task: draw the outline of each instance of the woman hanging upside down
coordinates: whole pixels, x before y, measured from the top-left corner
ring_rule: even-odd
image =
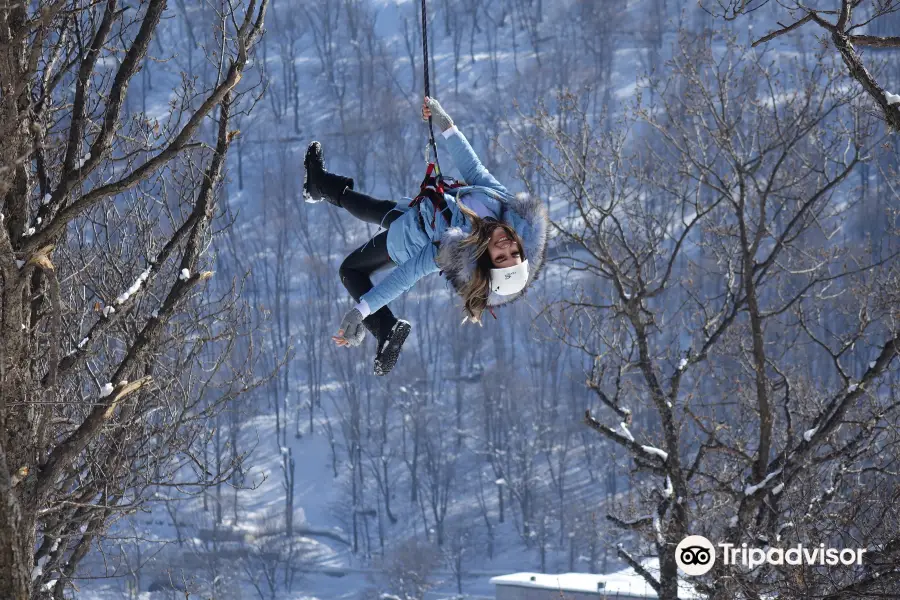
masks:
[[[378,340],[374,368],[375,375],[385,375],[393,368],[411,328],[410,322],[396,318],[386,305],[413,287],[418,280],[432,272],[442,271],[463,299],[466,318],[479,323],[484,311],[517,300],[536,276],[544,258],[548,223],[546,208],[540,200],[523,195],[513,196],[482,165],[469,143],[437,101],[426,97],[422,111],[423,119],[431,117],[442,131],[451,157],[465,182],[462,186],[446,189],[443,194],[430,190],[430,197],[413,205],[376,199],[353,190],[354,180],[325,171],[322,147],[317,141],[309,145],[305,159],[304,196],[309,203],[324,199],[361,220],[386,228],[348,256],[340,267],[340,280],[357,303],[345,316],[333,341],[341,347],[360,346],[367,330]],[[370,277],[373,272],[393,263],[397,268],[378,284],[374,286]]]

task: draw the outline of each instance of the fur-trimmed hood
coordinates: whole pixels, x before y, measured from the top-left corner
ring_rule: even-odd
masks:
[[[525,194],[517,194],[515,197],[478,187],[478,191],[485,192],[501,201],[501,214],[499,220],[511,226],[522,239],[525,257],[529,264],[529,272],[527,284],[519,293],[508,295],[501,295],[491,292],[488,298],[488,307],[496,307],[510,303],[522,297],[538,275],[544,262],[548,232],[548,215],[547,208],[541,200]],[[476,267],[476,260],[473,247],[462,245],[463,240],[470,234],[459,227],[450,227],[442,235],[436,262],[456,291],[460,292],[472,277]],[[461,198],[475,188],[461,188],[456,198]]]

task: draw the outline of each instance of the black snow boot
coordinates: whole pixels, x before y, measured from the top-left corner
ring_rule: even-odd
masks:
[[[340,207],[340,199],[345,189],[353,189],[354,185],[353,179],[334,174],[325,170],[323,151],[321,144],[317,141],[312,141],[308,147],[304,161],[305,173],[303,188],[304,199],[311,204],[325,199],[330,203]]]
[[[379,339],[378,346],[374,363],[374,371],[375,375],[382,376],[386,375],[393,369],[396,364],[405,341],[411,331],[411,323],[401,319],[396,322],[388,334],[384,339]]]
[[[396,364],[405,341],[411,331],[411,324],[407,321],[394,318],[384,318],[388,315],[383,314],[383,308],[362,321],[364,325],[376,340],[376,355],[374,363],[374,374],[380,376],[388,374]]]

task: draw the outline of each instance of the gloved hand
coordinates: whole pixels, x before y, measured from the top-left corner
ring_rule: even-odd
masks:
[[[365,329],[363,325],[363,317],[361,313],[357,308],[352,308],[344,317],[340,325],[338,335],[331,337],[336,344],[340,346],[358,346],[363,342],[365,335]]]
[[[454,124],[451,118],[436,99],[430,98],[426,96],[424,101],[422,113],[423,115],[423,120],[427,120],[429,116],[433,117],[434,123],[439,127],[441,131],[445,131],[453,126]]]

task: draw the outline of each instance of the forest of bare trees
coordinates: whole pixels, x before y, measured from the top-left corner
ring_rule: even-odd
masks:
[[[0,402],[0,540],[0,597],[64,599],[101,588],[116,598],[165,589],[192,598],[275,600],[315,592],[315,574],[329,568],[363,597],[431,598],[432,589],[463,595],[496,570],[609,572],[630,565],[665,599],[677,599],[676,544],[689,533],[739,545],[827,544],[871,549],[864,566],[834,572],[807,566],[739,572],[721,566],[690,582],[708,598],[874,598],[900,589],[897,449],[900,183],[897,164],[900,74],[894,59],[899,6],[890,0],[834,3],[812,10],[782,2],[546,2],[539,0],[433,0],[429,5],[432,89],[500,182],[546,200],[554,223],[549,263],[526,299],[476,326],[461,326],[459,304],[442,278],[431,275],[391,306],[414,326],[399,364],[386,379],[370,374],[372,342],[351,351],[327,344],[350,300],[336,276],[342,257],[377,232],[329,206],[301,202],[302,156],[309,140],[322,140],[330,170],[355,177],[356,188],[387,199],[409,196],[421,180],[426,134],[417,116],[423,84],[419,3],[320,0],[191,3],[64,0],[0,9],[0,119],[2,326]]]

